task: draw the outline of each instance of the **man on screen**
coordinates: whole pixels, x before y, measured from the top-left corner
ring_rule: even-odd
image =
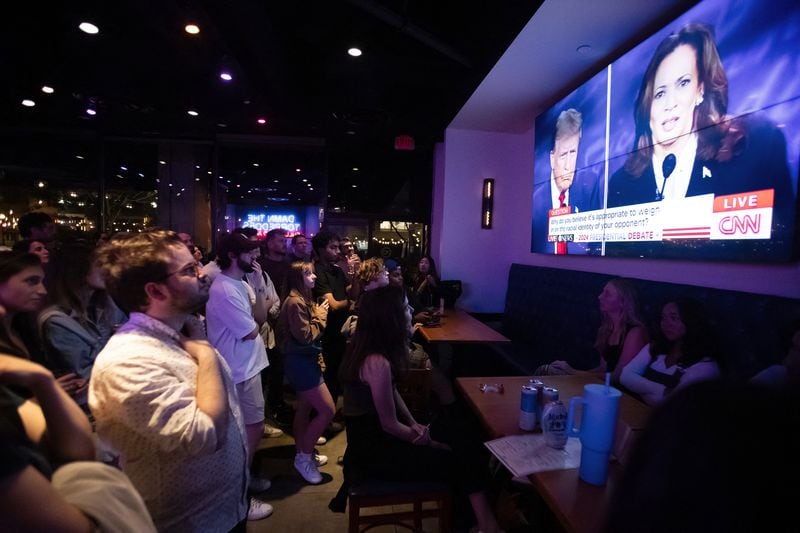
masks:
[[[534,191],[534,208],[535,212],[533,232],[534,236],[535,251],[560,254],[570,253],[587,253],[585,245],[570,244],[566,242],[556,243],[548,241],[548,211],[569,206],[569,213],[576,213],[600,208],[600,196],[598,192],[597,180],[583,176],[576,181],[576,169],[583,122],[582,114],[573,107],[561,112],[558,117],[549,158],[551,168],[550,179]]]

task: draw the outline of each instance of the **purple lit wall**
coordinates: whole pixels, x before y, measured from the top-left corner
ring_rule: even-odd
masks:
[[[529,253],[531,235],[530,218],[531,210],[534,138],[533,131],[521,135],[449,128],[446,132],[444,146],[438,148],[434,175],[432,252],[444,279],[462,279],[464,292],[457,305],[467,310],[477,312],[502,312],[506,295],[508,271],[512,262],[584,271],[599,272],[638,278],[800,298],[800,264],[760,265],[610,258],[591,258],[576,256],[549,256]],[[491,230],[480,229],[481,189],[483,178],[495,178],[494,222]]]

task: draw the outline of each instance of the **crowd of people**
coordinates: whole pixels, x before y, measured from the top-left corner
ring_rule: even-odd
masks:
[[[323,229],[310,240],[295,234],[289,251],[284,230],[271,230],[262,240],[253,229],[239,228],[218,238],[215,260],[203,264],[189,234],[161,230],[115,235],[94,245],[84,242],[56,243],[52,219],[38,212],[19,220],[24,243],[0,254],[0,444],[4,459],[0,475],[0,513],[13,530],[44,529],[58,520],[76,530],[143,531],[244,531],[247,520],[265,519],[274,509],[259,497],[272,483],[251,468],[260,439],[291,431],[295,441],[294,467],[308,484],[321,484],[327,457],[316,452],[329,436],[346,428],[348,445],[343,461],[345,485],[363,478],[446,481],[471,510],[480,532],[499,531],[487,493],[487,469],[463,467],[488,463],[479,437],[464,430],[446,408],[456,402],[451,382],[414,336],[416,328],[434,317],[442,286],[432,257],[423,256],[408,279],[397,259],[361,258],[351,242]],[[563,360],[539,368],[540,374],[610,373],[615,383],[650,404],[660,404],[674,391],[697,382],[714,380],[720,373],[713,333],[702,307],[694,300],[677,298],[663,306],[658,328],[649,333],[632,284],[622,278],[608,282],[597,299],[602,318],[595,345],[599,362],[594,369],[579,371]],[[443,413],[428,426],[416,420],[397,389],[410,368],[431,368],[432,390]],[[800,332],[795,331],[785,360],[753,377],[754,384],[784,385],[798,379]],[[284,398],[284,383],[294,391],[293,408]]]
[[[218,238],[213,261],[205,262],[189,234],[158,230],[135,234],[118,234],[97,243],[57,241],[53,220],[44,213],[32,213],[19,220],[23,239],[9,251],[0,251],[0,392],[3,400],[2,449],[15,459],[2,470],[3,515],[23,529],[45,527],[60,515],[79,531],[98,525],[107,530],[186,530],[243,531],[247,520],[266,519],[274,510],[257,496],[270,488],[271,481],[250,472],[260,439],[291,430],[297,448],[293,466],[307,483],[317,484],[323,481],[319,468],[329,460],[315,448],[343,428],[344,415],[335,421],[337,400],[349,382],[340,380],[340,368],[348,358],[348,343],[364,336],[356,318],[360,303],[369,292],[389,285],[389,272],[381,259],[362,260],[349,240],[323,230],[310,240],[295,234],[288,251],[285,232],[273,229],[261,241],[253,229],[239,228]],[[438,282],[429,258],[422,259],[423,285],[406,285],[396,261],[391,275],[405,301],[416,301],[418,318],[425,318],[433,298]],[[389,319],[402,334],[389,353],[371,354],[388,359],[402,352],[410,364],[412,322],[404,307]],[[425,426],[412,422],[405,436],[416,446],[437,446]],[[41,490],[53,513],[37,514],[29,507],[12,505],[32,496],[30,490]],[[79,483],[88,478],[107,488],[78,499],[76,489],[62,495],[59,490]],[[284,398],[284,382],[295,392],[293,407]],[[452,388],[442,398],[452,403]],[[487,504],[478,516],[485,521]]]

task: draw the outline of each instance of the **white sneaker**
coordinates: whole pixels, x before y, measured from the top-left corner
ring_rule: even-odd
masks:
[[[263,435],[267,438],[273,438],[282,436],[284,434],[283,430],[282,430],[267,423],[264,423]]]
[[[273,512],[273,508],[270,504],[254,498],[250,498],[250,503],[247,515],[247,520],[250,521],[260,520],[270,516]]]
[[[328,461],[328,457],[325,455],[318,454],[315,450],[314,454],[314,460],[317,467],[321,467],[326,465]]]
[[[256,493],[263,492],[267,490],[271,487],[271,481],[267,479],[263,478],[251,477],[249,483],[248,487],[251,492]]]
[[[294,467],[307,482],[311,484],[319,484],[323,479],[323,478],[318,469],[316,462],[312,459],[311,455],[297,453],[294,462]]]
[[[327,438],[323,436],[321,436],[317,439],[316,444],[316,445],[321,446],[326,444],[327,442]]]

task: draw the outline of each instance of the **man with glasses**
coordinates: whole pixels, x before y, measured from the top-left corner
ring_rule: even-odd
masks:
[[[265,403],[260,372],[268,366],[266,347],[260,334],[260,328],[253,315],[253,304],[256,298],[251,299],[247,285],[244,280],[245,274],[256,273],[256,278],[264,285],[261,268],[257,261],[260,254],[258,241],[249,239],[241,233],[221,234],[217,248],[217,262],[221,270],[211,286],[206,312],[209,339],[231,368],[246,431],[247,463],[250,467],[264,430]],[[264,518],[273,512],[270,505],[257,499],[251,499],[248,520],[256,520]],[[252,477],[249,486],[250,490],[255,493],[266,491],[272,485],[267,479]],[[266,290],[260,286],[254,288],[259,291]]]
[[[247,476],[243,421],[228,365],[205,339],[204,327],[192,314],[208,300],[209,285],[188,249],[172,231],[155,231],[113,238],[99,253],[99,262],[108,271],[107,290],[118,305],[130,314],[130,319],[111,338],[96,360],[90,381],[89,404],[96,419],[98,436],[120,454],[121,465],[143,498],[159,531],[228,531],[239,527],[243,532],[247,508]]]

